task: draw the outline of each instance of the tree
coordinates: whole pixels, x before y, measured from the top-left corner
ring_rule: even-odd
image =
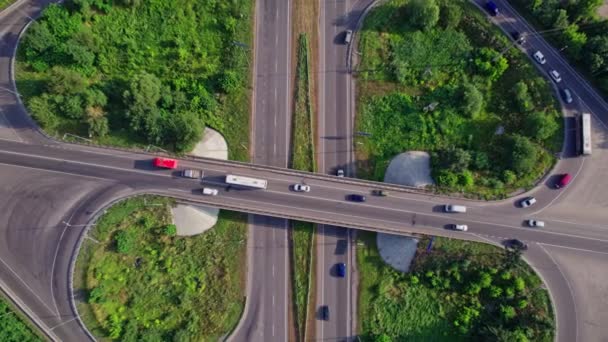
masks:
[[[437,24],[439,17],[439,7],[434,0],[412,0],[407,8],[409,15],[409,21],[412,26],[426,31],[431,29]]]
[[[450,187],[455,187],[458,182],[458,175],[448,170],[442,170],[438,172],[436,179],[437,183],[439,186]]]
[[[479,282],[481,287],[483,288],[487,288],[491,286],[492,282],[492,277],[489,273],[485,272],[482,272],[480,275]]]
[[[505,184],[510,185],[514,184],[515,183],[517,179],[517,176],[513,171],[509,170],[505,170],[503,173],[503,180]]]
[[[497,51],[493,49],[484,47],[478,51],[474,60],[474,64],[478,73],[489,78],[491,82],[498,79],[505,72],[508,67],[508,60]]]
[[[192,148],[192,144],[201,137],[203,128],[202,121],[196,114],[189,111],[174,112],[171,117],[165,120],[163,125],[164,127],[163,143],[173,146],[174,150],[179,152],[186,151]]]
[[[509,320],[515,317],[516,316],[516,312],[515,310],[512,306],[506,305],[501,305],[500,308],[501,313],[504,320]]]
[[[98,137],[103,137],[107,135],[109,131],[109,126],[107,116],[106,118],[105,113],[101,107],[97,106],[98,107],[88,107],[86,111],[86,117],[85,121],[88,126],[88,131],[89,137],[97,136]]]
[[[489,158],[487,154],[488,153],[486,153],[482,151],[475,151],[473,160],[472,164],[476,170],[485,170],[489,168],[490,164]]]
[[[559,126],[554,117],[546,114],[542,112],[533,112],[528,114],[525,118],[524,123],[524,133],[529,137],[535,140],[535,141],[542,142],[552,137],[558,130]]]
[[[459,183],[460,185],[465,187],[466,188],[473,186],[474,182],[474,177],[471,171],[467,170],[463,170],[459,176]]]
[[[442,5],[440,9],[440,22],[441,26],[445,29],[452,29],[456,28],[459,24],[462,18],[462,10],[460,6],[449,2]]]
[[[71,96],[66,96],[61,106],[62,113],[69,118],[74,119],[81,119],[83,116],[85,110],[84,109],[81,97],[76,95]]]
[[[49,29],[47,22],[34,21],[29,28],[24,40],[24,44],[29,54],[34,55],[39,55],[43,53],[48,49],[56,45],[56,38]]]
[[[598,9],[604,2],[603,0],[578,0],[574,1],[568,1],[568,11],[573,19],[578,22],[588,22],[594,18]]]
[[[130,127],[136,132],[141,132],[151,143],[157,143],[162,140],[161,114],[158,106],[158,102],[161,97],[161,82],[155,75],[144,72],[135,76],[131,82],[128,90],[124,92],[123,96],[125,103],[129,106],[126,115],[130,122]]]
[[[587,43],[583,54],[583,58],[590,71],[594,74],[599,75],[597,74],[608,73],[608,33],[603,35],[595,36],[590,39]]]
[[[519,108],[522,112],[526,112],[534,108],[532,98],[528,90],[528,85],[524,81],[520,81],[515,84],[513,90],[514,96]]]
[[[512,170],[513,170],[519,175],[527,174],[532,171],[538,159],[539,153],[537,146],[532,143],[528,138],[517,135],[511,137],[510,147],[511,153],[509,165]]]
[[[471,118],[475,118],[480,112],[482,108],[483,104],[483,94],[472,84],[468,83],[463,86],[463,111]]]
[[[128,230],[121,230],[116,234],[115,239],[116,247],[118,252],[126,254],[132,251],[135,247],[137,242],[133,233]]]
[[[51,132],[55,130],[59,122],[59,120],[57,116],[54,112],[53,104],[47,94],[41,95],[43,96],[34,97],[29,100],[28,105],[30,111],[34,119],[46,130]]]
[[[556,13],[555,20],[553,24],[553,27],[557,29],[565,30],[570,24],[568,18],[568,14],[565,9],[560,9],[556,11]]]
[[[51,69],[49,77],[48,89],[52,94],[69,95],[78,94],[84,92],[87,86],[87,80],[79,73],[73,70],[58,66],[56,66]]]
[[[471,161],[471,156],[469,152],[461,148],[456,148],[452,147],[447,149],[438,151],[434,159],[435,167],[441,169],[447,169],[453,172],[462,172],[467,169]]]
[[[579,32],[579,26],[576,24],[571,24],[564,30],[562,35],[564,44],[566,44],[567,48],[566,53],[574,58],[578,60],[582,58],[581,54],[584,47],[587,41],[587,35],[583,32]]]

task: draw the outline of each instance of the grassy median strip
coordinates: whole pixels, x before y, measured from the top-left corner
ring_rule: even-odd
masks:
[[[376,233],[360,233],[360,244],[364,246],[357,249],[357,259],[360,271],[359,324],[361,341],[469,341],[473,340],[496,341],[554,341],[554,319],[548,293],[537,275],[516,253],[507,253],[503,249],[487,244],[443,238],[435,238],[432,247],[427,250],[430,241],[429,237],[420,238],[415,258],[408,274],[399,273],[383,262],[378,252],[376,244]]]
[[[293,169],[308,171],[315,171],[314,145],[312,128],[314,127],[310,91],[310,71],[309,44],[306,34],[300,34],[298,41],[296,78],[295,83],[295,94],[292,139],[292,147],[293,151],[291,163]],[[293,281],[293,293],[295,305],[295,319],[297,339],[301,341],[305,339],[307,311],[307,306],[309,298],[312,278],[312,250],[315,225],[311,223],[292,221],[293,263],[294,276]]]
[[[75,293],[81,298],[78,308],[85,323],[94,335],[105,340],[136,341],[206,341],[217,340],[235,327],[243,310],[243,285],[245,269],[246,215],[222,210],[218,222],[211,230],[197,236],[179,237],[175,235],[175,226],[170,223],[170,207],[175,203],[171,199],[149,196],[143,196],[125,200],[111,207],[90,232],[77,261],[74,283]]]

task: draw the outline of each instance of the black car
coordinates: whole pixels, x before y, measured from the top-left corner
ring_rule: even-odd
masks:
[[[517,31],[513,31],[511,32],[511,36],[517,43],[521,44],[525,43],[525,39],[523,35],[519,32]]]
[[[377,196],[383,197],[388,196],[388,192],[385,190],[376,189],[372,190],[372,195]]]
[[[329,307],[326,305],[322,305],[319,310],[319,316],[321,320],[328,321],[329,319]]]
[[[366,201],[366,197],[362,195],[356,194],[351,194],[347,196],[347,199],[354,202],[364,202]]]
[[[528,247],[527,244],[526,244],[521,241],[517,239],[511,239],[503,241],[506,248],[516,250],[527,250]]]

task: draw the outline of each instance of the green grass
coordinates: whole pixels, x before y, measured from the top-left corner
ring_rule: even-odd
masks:
[[[216,227],[202,234],[191,237],[178,237],[173,235],[169,207],[174,204],[170,199],[151,196],[142,196],[123,201],[110,208],[88,235],[91,239],[86,239],[77,261],[74,288],[82,299],[78,308],[87,327],[102,340],[138,341],[145,340],[184,340],[214,341],[232,331],[240,318],[244,304],[244,276],[245,272],[246,216],[239,213],[222,211]]]
[[[0,298],[0,341],[7,342],[24,342],[45,341],[38,333],[38,331],[30,326],[27,318],[25,317],[11,305],[8,301],[1,297]]]
[[[0,0],[0,11],[1,11],[5,9],[17,0]]]
[[[315,169],[315,157],[312,128],[314,128],[312,108],[310,100],[310,91],[309,48],[308,37],[304,34],[300,34],[298,42],[296,80],[294,108],[293,133],[293,143],[292,168],[299,170],[313,172]]]
[[[25,35],[18,52],[16,68],[17,85],[31,114],[50,135],[61,137],[66,133],[75,134],[101,144],[143,148],[150,144],[178,153],[188,152],[200,138],[204,126],[218,130],[227,139],[230,160],[249,161],[249,118],[251,79],[253,1],[248,0],[226,3],[191,0],[179,5],[159,0],[152,0],[129,6],[108,5],[104,2],[97,2],[90,7],[50,5]],[[66,83],[58,87],[53,86],[57,67],[62,74],[76,73],[70,80],[81,79],[85,82]],[[132,84],[144,74],[154,75],[152,83],[161,88],[158,92],[149,84],[137,88]],[[92,118],[99,122],[107,120],[108,133],[91,123]],[[91,92],[101,92],[107,100],[91,98]]]
[[[309,291],[312,279],[312,269],[313,239],[316,225],[306,222],[292,221],[293,260],[294,278],[294,289],[295,311],[298,340],[303,342],[306,329],[307,310],[307,306],[309,298]]]
[[[390,162],[397,154],[410,150],[423,150],[431,153],[434,179],[438,185],[436,191],[480,198],[501,198],[518,189],[529,189],[555,162],[554,153],[560,151],[563,138],[563,122],[550,87],[520,51],[514,48],[504,49],[513,44],[500,30],[487,21],[483,13],[466,1],[451,1],[451,5],[461,9],[463,14],[458,25],[452,28],[444,28],[441,24],[426,32],[417,31],[408,26],[407,8],[408,0],[392,0],[374,9],[364,22],[359,48],[362,54],[360,63],[357,68],[358,84],[356,130],[371,133],[370,137],[355,137],[358,175],[363,178],[381,181]],[[507,142],[516,134],[531,142],[537,157],[529,156],[532,167],[516,169],[519,164],[509,161],[513,153]],[[442,158],[442,152],[454,148],[462,149],[471,157],[465,166],[451,168]],[[556,127],[546,135],[536,135],[540,130],[531,129],[528,118],[534,112],[540,112],[547,123]],[[479,110],[471,110],[463,95],[466,87],[475,87],[481,95],[482,101]],[[524,110],[513,94],[517,82],[524,82],[528,87],[529,107]],[[515,169],[517,175],[514,179],[504,174]],[[505,135],[494,134],[500,126],[504,128]],[[440,8],[446,6],[449,2],[439,0]],[[483,57],[487,48],[491,48],[488,57]],[[436,109],[425,110],[432,103]]]
[[[295,96],[294,103],[294,114],[292,134],[292,154],[291,167],[298,170],[314,172],[316,169],[315,165],[313,135],[313,117],[310,93],[309,46],[308,39],[305,34],[300,34],[298,42]],[[292,239],[293,243],[292,254],[292,268],[294,273],[293,282],[295,309],[296,333],[300,342],[305,340],[309,293],[313,275],[312,261],[313,239],[316,225],[306,222],[292,221]]]
[[[529,330],[528,338],[532,341],[552,341],[554,321],[547,291],[542,288],[540,279],[524,261],[517,261],[513,267],[504,266],[505,255],[502,249],[490,245],[436,237],[430,254],[425,252],[430,238],[422,238],[410,273],[403,274],[394,270],[383,262],[378,253],[375,241],[376,233],[360,233],[357,261],[360,272],[359,319],[361,341],[469,341],[473,338],[484,340],[493,340],[485,329],[487,325],[495,328],[513,341],[520,331]],[[491,275],[492,285],[504,289],[511,288],[518,278],[526,285],[521,291],[515,291],[513,299],[502,296],[495,298],[488,296],[489,288],[482,288],[478,294],[472,294],[469,290],[483,272]],[[500,305],[511,306],[523,299],[529,304],[523,309],[517,309],[515,318],[505,319],[494,309]],[[464,324],[464,313],[471,308],[478,314],[470,314],[469,324]],[[504,280],[503,275],[508,273],[510,278]]]

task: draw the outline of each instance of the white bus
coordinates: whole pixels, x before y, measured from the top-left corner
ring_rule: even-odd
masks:
[[[267,182],[266,180],[247,177],[242,176],[230,175],[226,175],[226,179],[225,181],[227,184],[239,186],[255,188],[262,189],[267,189]]]
[[[583,113],[581,116],[581,133],[582,155],[590,155],[592,151],[591,150],[591,115],[588,113]]]

